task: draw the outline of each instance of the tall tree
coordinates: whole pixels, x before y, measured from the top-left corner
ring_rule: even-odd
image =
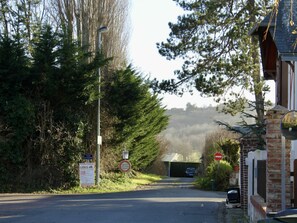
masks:
[[[178,17],[177,23],[168,23],[171,31],[166,42],[162,42],[157,44],[160,54],[170,60],[181,58],[184,62],[180,70],[174,71],[177,79],[165,80],[160,83],[156,79],[154,84],[160,89],[170,91],[177,93],[181,93],[186,89],[192,91],[194,87],[203,95],[216,97],[218,102],[223,102],[226,106],[224,111],[232,114],[243,111],[248,101],[245,96],[245,92],[251,92],[255,97],[256,122],[262,126],[264,122],[264,96],[267,89],[261,76],[259,64],[259,55],[257,41],[254,37],[249,36],[249,32],[255,24],[263,16],[267,14],[269,4],[269,0],[222,1],[204,0],[197,0],[193,1],[187,0],[172,0],[185,10],[185,14]]]
[[[117,136],[112,139],[115,147],[119,148],[119,153],[124,149],[130,150],[130,161],[132,162],[134,170],[143,170],[155,160],[159,152],[159,142],[157,138],[160,132],[166,128],[168,123],[168,116],[165,115],[165,109],[161,105],[160,100],[155,94],[151,94],[149,90],[149,85],[145,81],[137,72],[130,67],[117,71],[117,73],[111,81],[106,87],[105,94],[103,99],[108,102],[109,113],[111,113],[113,117],[117,117],[114,123],[114,128]]]
[[[75,39],[80,40],[81,45],[94,52],[98,43],[97,36],[98,27],[107,26],[109,31],[104,34],[103,43],[104,56],[109,57],[113,57],[113,61],[111,61],[109,66],[113,68],[118,68],[125,65],[126,61],[128,34],[128,13],[129,1],[115,0],[57,0],[50,0],[51,6],[47,10],[51,12],[52,20],[55,20],[60,27],[60,25]]]
[[[36,34],[31,44],[31,56],[20,38],[14,38],[9,35],[0,36],[0,128],[0,184],[4,186],[0,190],[8,190],[23,186],[29,189],[68,186],[77,183],[77,173],[75,165],[80,161],[82,153],[90,148],[85,147],[90,128],[89,113],[92,104],[88,103],[92,95],[98,97],[97,88],[98,84],[97,71],[98,66],[102,66],[105,60],[98,54],[93,63],[86,63],[86,58],[91,54],[85,54],[79,46],[70,38],[62,33],[54,32],[50,26],[43,26]]]
[[[115,157],[119,154],[119,149],[124,144],[131,152],[135,169],[143,169],[155,159],[158,153],[158,142],[155,136],[167,126],[168,118],[164,115],[165,109],[160,106],[160,101],[157,96],[149,93],[148,85],[132,70],[128,68],[117,72],[117,66],[125,65],[126,34],[122,33],[126,17],[127,1],[101,0],[103,1],[85,0],[77,1],[71,0],[45,1],[19,0],[15,1],[5,0],[0,1],[0,151],[0,190],[9,190],[21,186],[31,189],[40,188],[66,187],[77,183],[77,164],[81,159],[81,154],[85,152],[94,153],[95,147],[96,130],[97,98],[102,97],[102,105],[104,128],[103,155],[110,154]],[[103,43],[102,52],[97,51],[97,28],[101,25],[107,25],[110,29]],[[102,83],[98,82],[98,67],[103,68],[108,62],[103,56],[117,55],[108,69],[102,69]],[[59,9],[59,16],[49,16],[55,14],[43,13]],[[99,96],[98,84],[102,85],[102,92]],[[50,8],[50,2],[58,7]],[[48,27],[48,21],[53,25]],[[1,186],[5,184],[6,188]]]
[[[44,5],[41,4],[41,0],[13,0],[15,1],[9,0],[2,0],[0,3],[0,32],[4,34],[10,36],[18,36],[22,39],[23,45],[24,43],[30,53],[31,47],[31,41],[39,28],[43,21],[47,19],[44,13]]]
[[[51,7],[46,9],[51,11],[52,20],[56,21],[57,26],[62,28],[70,37],[77,40],[80,45],[88,52],[93,52],[97,51],[99,47],[98,33],[98,28],[104,26],[108,28],[107,32],[102,33],[102,42],[100,50],[103,56],[107,58],[113,57],[107,66],[101,68],[101,81],[106,83],[116,75],[115,70],[120,69],[124,66],[126,66],[128,34],[128,13],[129,1],[115,0],[50,0]],[[102,131],[103,141],[108,141],[111,136],[110,132],[113,132],[112,128],[112,124],[116,117],[112,117],[110,112],[104,112],[108,109],[103,108],[108,104],[102,104],[101,109]],[[89,123],[93,123],[93,135],[88,144],[93,146],[95,148],[96,137],[95,132],[96,127],[95,125],[97,117],[97,104],[94,97],[92,99],[93,104],[89,113],[90,115],[90,119]],[[104,88],[100,91],[103,92]]]
[[[25,97],[26,88],[25,84],[29,76],[29,71],[28,66],[29,62],[25,52],[24,47],[18,40],[12,40],[5,34],[4,36],[0,35],[0,181],[1,187],[0,191],[9,189],[13,186],[18,186],[23,172],[23,166],[25,159],[25,151],[26,143],[24,143],[34,131],[34,121],[35,117],[33,104],[29,99]]]

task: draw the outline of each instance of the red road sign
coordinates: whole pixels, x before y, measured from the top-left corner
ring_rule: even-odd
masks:
[[[119,165],[120,170],[123,172],[128,172],[129,171],[131,167],[131,163],[127,160],[122,160]]]
[[[223,157],[224,156],[220,153],[218,152],[214,154],[214,159],[218,161],[220,161]]]

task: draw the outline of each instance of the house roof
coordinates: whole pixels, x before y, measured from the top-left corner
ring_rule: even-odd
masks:
[[[183,159],[181,155],[177,153],[173,153],[169,154],[165,154],[162,158],[162,161],[165,162],[178,162],[183,160]]]
[[[270,75],[274,76],[273,75],[275,71],[276,67],[276,62],[277,56],[282,61],[297,61],[297,45],[296,47],[297,39],[297,2],[289,0],[280,0],[279,7],[275,10],[270,13],[258,24],[250,31],[250,35],[258,35],[260,44],[262,61],[263,64],[264,74],[268,80]],[[266,36],[267,30],[268,32]]]

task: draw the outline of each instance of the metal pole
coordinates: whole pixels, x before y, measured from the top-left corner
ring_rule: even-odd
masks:
[[[99,185],[100,179],[100,147],[102,143],[102,139],[100,131],[100,93],[101,91],[100,86],[101,82],[100,65],[98,68],[98,104],[97,123],[97,139],[96,158],[96,185]],[[101,33],[107,31],[107,27],[103,26],[103,27],[98,28],[98,53],[100,53],[102,41],[101,40]]]

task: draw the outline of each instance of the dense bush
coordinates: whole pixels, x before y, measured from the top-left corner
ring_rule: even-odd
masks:
[[[230,164],[226,161],[222,161],[218,162],[213,162],[207,167],[206,171],[206,175],[203,177],[198,178],[196,182],[196,186],[200,189],[210,190],[225,191],[229,186],[229,177],[232,171],[232,168]]]

